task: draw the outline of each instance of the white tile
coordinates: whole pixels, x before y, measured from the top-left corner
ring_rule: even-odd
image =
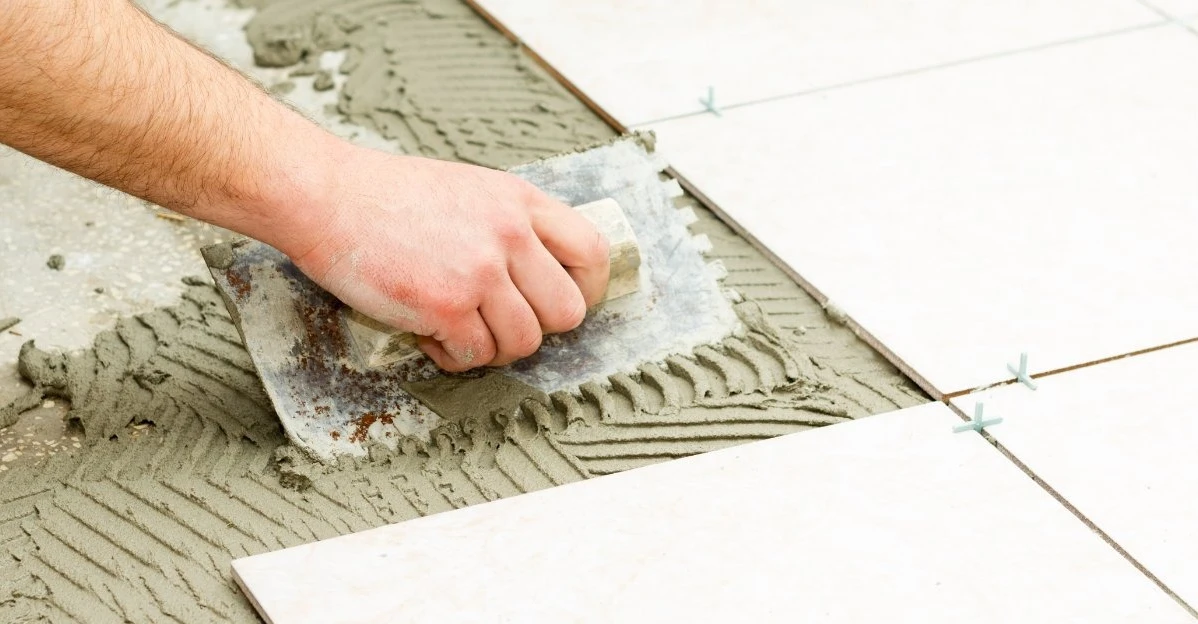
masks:
[[[1017,384],[957,399],[962,409],[971,411],[976,400],[984,400],[986,416],[1001,416],[1004,421],[987,429],[1003,445],[1190,605],[1198,606],[1198,483],[1194,446],[1198,436],[1198,389],[1192,378],[1198,367],[1198,342],[1105,363],[1040,379],[1036,392]]]
[[[978,435],[951,433],[958,419],[939,402],[824,429],[746,445],[233,562],[234,571],[274,624],[429,621],[612,622],[714,621],[925,622],[930,615],[943,622],[1193,622],[1181,608]]]
[[[1198,15],[1198,0],[1145,0],[1146,3],[1177,18],[1192,18]]]
[[[728,111],[723,117],[699,116],[654,125],[661,150],[676,168],[721,208],[942,393],[959,392],[1009,378],[1004,367],[1026,349],[1034,372],[1048,371],[1198,336],[1198,244],[1198,198],[1194,165],[1198,151],[1198,37],[1172,25]]]
[[[559,0],[475,0],[614,117],[628,126],[701,110],[698,100],[714,85],[717,104],[728,105],[876,77],[1159,21],[1162,17],[1132,0],[924,0],[920,2],[880,2],[873,0],[839,0],[835,2],[797,2],[793,0],[609,0],[602,2],[563,2]]]

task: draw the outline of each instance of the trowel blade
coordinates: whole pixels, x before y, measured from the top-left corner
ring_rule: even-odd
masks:
[[[625,209],[640,245],[643,261],[639,291],[594,309],[580,328],[566,334],[547,337],[535,355],[498,371],[547,394],[560,391],[575,392],[580,384],[635,370],[641,364],[721,340],[735,329],[738,319],[720,283],[723,267],[704,258],[710,244],[687,229],[695,215],[674,205],[681,191],[675,180],[663,181],[664,161],[649,149],[651,138],[632,135],[604,145],[531,163],[511,170],[571,206],[611,196]],[[370,443],[394,449],[405,436],[427,441],[441,418],[402,389],[405,384],[444,374],[423,356],[376,369],[360,363],[342,313],[344,305],[303,275],[283,254],[264,244],[249,240],[205,248],[204,257],[291,441],[317,459],[328,461],[344,455],[364,456]]]

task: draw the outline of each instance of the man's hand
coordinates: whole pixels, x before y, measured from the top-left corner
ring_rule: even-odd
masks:
[[[353,307],[380,320],[425,336],[421,346],[446,370],[505,364],[535,351],[544,332],[564,331],[575,327],[606,288],[608,273],[607,246],[590,222],[511,175],[475,167],[385,154],[349,146],[268,96],[248,79],[164,29],[128,0],[9,0],[0,11],[0,141],[48,162],[158,204],[262,240],[288,254],[307,274]]]
[[[297,235],[292,249],[284,249],[303,271],[347,304],[376,319],[422,336],[420,346],[443,370],[458,371],[485,365],[503,365],[536,352],[543,334],[573,330],[603,294],[609,278],[608,243],[589,220],[513,175],[480,167],[350,148],[340,169],[328,221],[306,238]]]

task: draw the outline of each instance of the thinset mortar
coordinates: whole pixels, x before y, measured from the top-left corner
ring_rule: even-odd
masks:
[[[67,433],[80,439],[78,447],[0,474],[0,575],[0,621],[179,622],[256,622],[252,608],[229,577],[231,559],[343,534],[630,468],[918,404],[927,399],[848,330],[828,321],[819,306],[755,250],[699,206],[694,232],[707,234],[730,273],[724,284],[746,296],[737,312],[750,331],[721,343],[584,385],[577,395],[558,394],[551,402],[462,401],[444,388],[413,388],[439,410],[461,416],[433,431],[430,441],[406,439],[395,452],[375,446],[367,458],[333,467],[313,464],[287,444],[227,311],[206,279],[189,280],[180,303],[121,321],[97,336],[93,348],[66,356],[25,346],[18,363],[22,374],[36,389],[14,408],[31,408],[48,396],[71,401]],[[474,13],[454,0],[414,0],[390,3],[302,0],[286,3],[256,2],[262,10],[246,30],[261,62],[305,68],[321,49],[348,47],[340,111],[398,143],[406,152],[504,167],[607,139],[613,132]],[[0,418],[10,423],[18,410],[9,409]]]

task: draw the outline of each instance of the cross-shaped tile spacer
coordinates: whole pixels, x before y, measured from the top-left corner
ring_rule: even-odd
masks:
[[[1028,352],[1021,352],[1018,369],[1009,363],[1007,365],[1007,370],[1021,383],[1033,390],[1037,390],[1037,385],[1028,373]]]
[[[714,93],[714,87],[709,85],[706,98],[700,98],[699,101],[707,111],[718,117],[723,116],[715,104]]]
[[[977,402],[975,405],[973,420],[954,427],[954,433],[958,433],[966,431],[976,431],[980,432],[989,426],[1001,423],[1003,419],[1000,417],[987,420],[983,418],[984,402]]]

